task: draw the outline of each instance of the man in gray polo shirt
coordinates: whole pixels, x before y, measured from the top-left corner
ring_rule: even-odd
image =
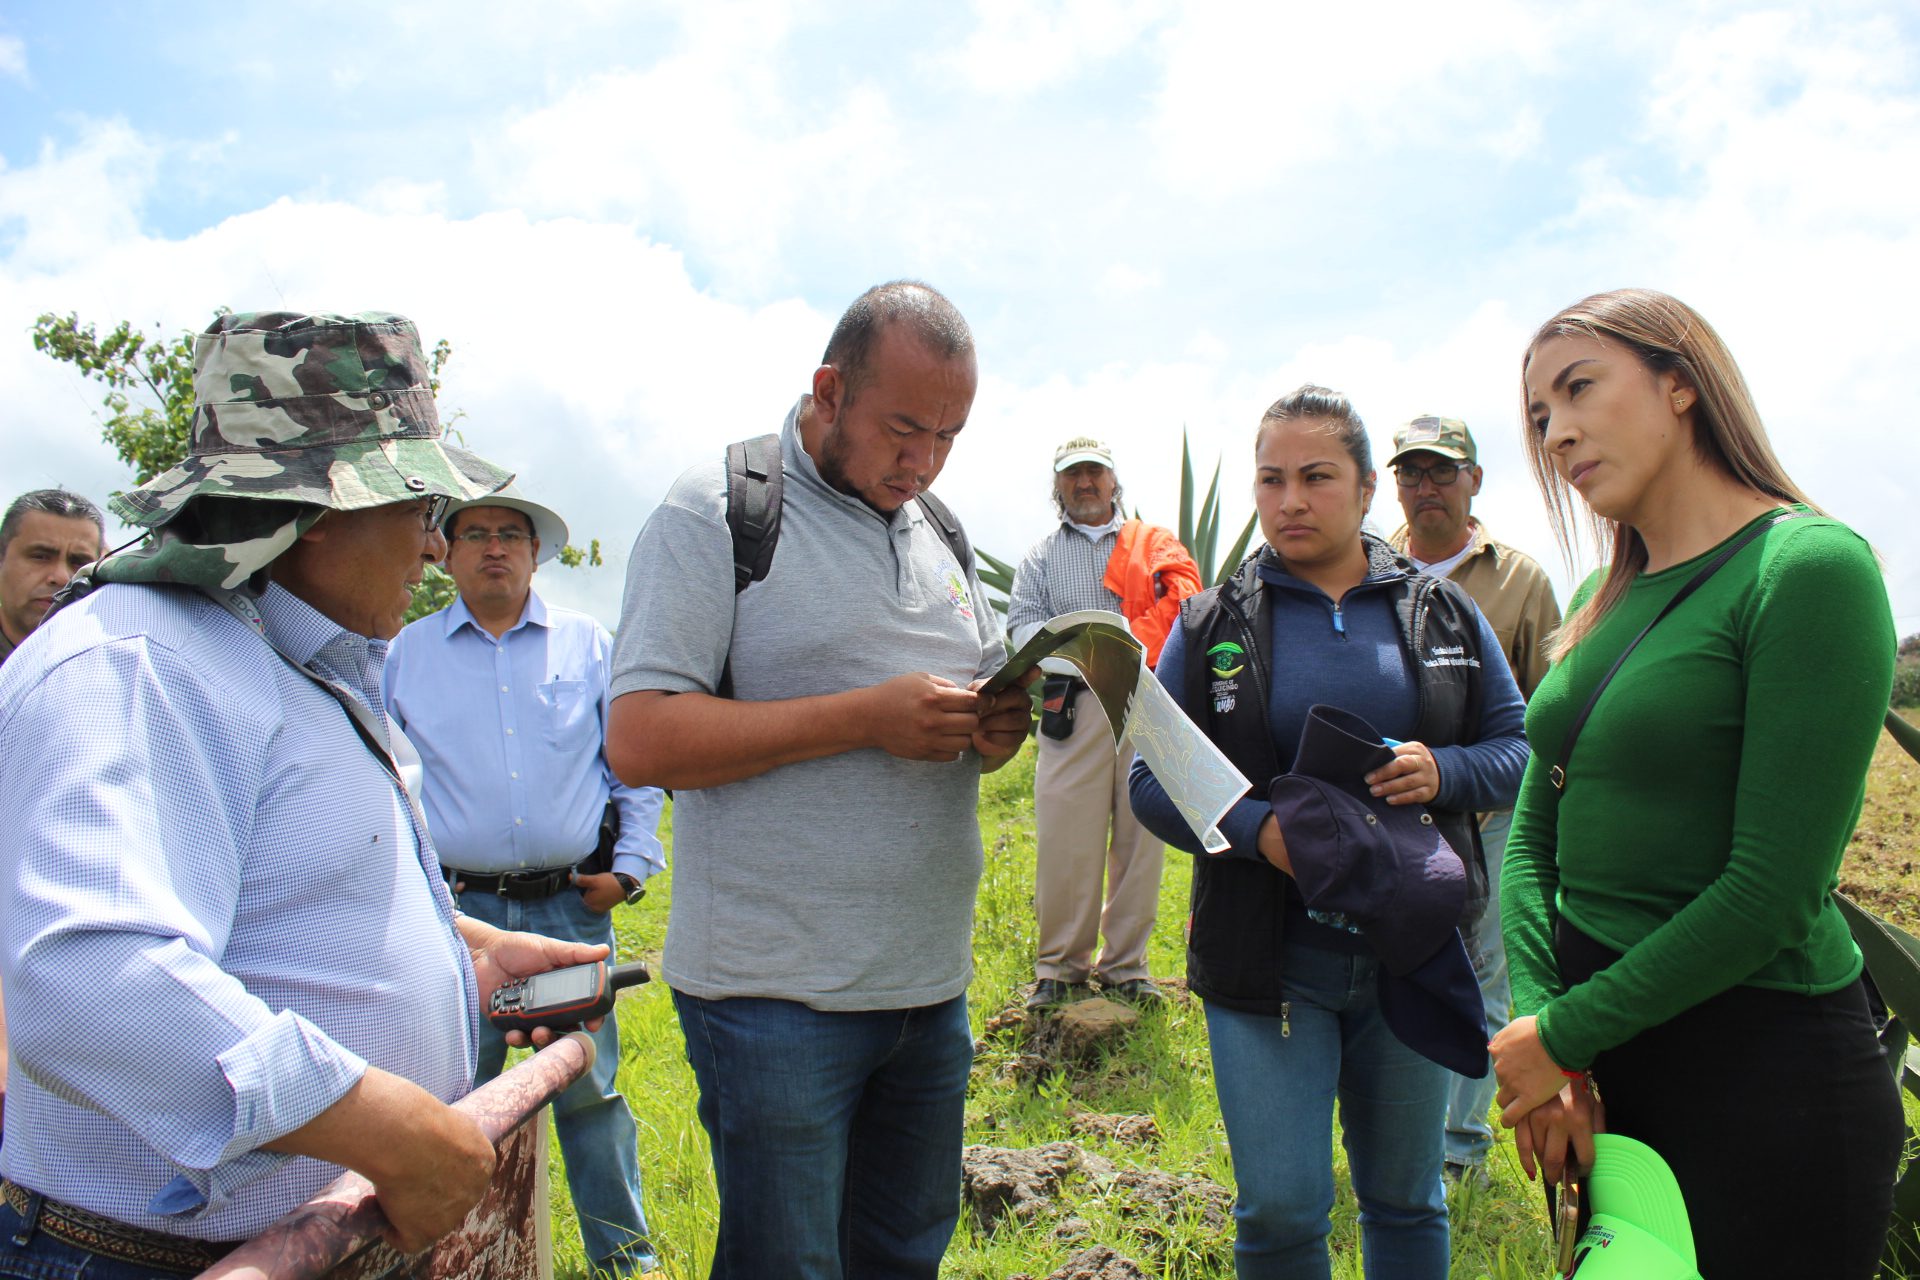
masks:
[[[721,1197],[713,1276],[757,1280],[851,1274],[934,1277],[958,1215],[963,1107],[972,1049],[963,993],[971,977],[971,921],[983,857],[976,817],[978,777],[1014,754],[1031,720],[1023,690],[982,698],[971,688],[1005,657],[992,608],[920,503],[968,419],[977,379],[971,331],[952,304],[927,285],[900,281],[870,289],[847,310],[781,435],[784,490],[778,546],[768,575],[737,593],[721,456],[680,477],[635,542],[615,655],[607,758],[623,782],[675,791],[673,898],[663,964],[687,1041]],[[715,696],[730,666],[732,697]]]

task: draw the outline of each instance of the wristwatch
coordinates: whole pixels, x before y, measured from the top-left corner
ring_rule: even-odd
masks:
[[[614,872],[613,875],[623,890],[625,903],[632,904],[641,900],[645,895],[645,889],[641,882],[629,874],[622,872]]]

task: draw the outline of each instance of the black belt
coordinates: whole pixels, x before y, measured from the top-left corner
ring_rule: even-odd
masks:
[[[474,872],[443,866],[442,870],[452,883],[464,884],[464,892],[493,894],[509,900],[522,901],[547,898],[572,884],[573,866],[492,874]]]
[[[0,1179],[0,1190],[8,1204],[24,1221],[13,1240],[23,1247],[36,1229],[73,1247],[130,1264],[191,1275],[206,1270],[235,1249],[240,1242],[211,1242],[145,1229],[50,1199],[8,1179]]]

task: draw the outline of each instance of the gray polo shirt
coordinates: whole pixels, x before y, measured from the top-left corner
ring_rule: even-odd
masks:
[[[707,999],[750,996],[790,999],[827,1011],[917,1007],[963,993],[971,977],[971,925],[982,855],[977,819],[979,757],[971,751],[951,765],[913,761],[866,749],[780,767],[730,785],[675,792],[672,902],[662,975],[676,990]],[[781,534],[770,574],[736,596],[721,458],[682,474],[640,533],[632,555],[613,664],[612,695],[642,690],[713,692],[730,654],[735,696],[742,700],[776,700],[846,691],[919,670],[965,685],[1004,660],[999,624],[974,575],[964,574],[917,502],[886,517],[826,485],[798,440],[796,403],[781,434],[785,481]]]

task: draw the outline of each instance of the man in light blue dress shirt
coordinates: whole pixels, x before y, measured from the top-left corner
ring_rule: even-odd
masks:
[[[380,669],[425,565],[445,554],[438,523],[447,503],[498,490],[511,475],[443,442],[415,329],[402,316],[259,313],[220,316],[195,345],[196,406],[187,460],[110,503],[122,520],[153,531],[140,548],[107,556],[75,579],[75,600],[56,609],[0,674],[0,957],[11,1031],[7,1136],[0,1163],[0,1276],[53,1280],[143,1280],[198,1271],[353,1168],[373,1182],[394,1245],[414,1252],[458,1225],[488,1185],[495,1154],[477,1124],[447,1105],[470,1088],[479,1005],[505,980],[604,956],[605,949],[512,933],[457,915],[400,762],[408,756],[380,707]]]
[[[564,546],[568,533],[558,514],[509,490],[449,508],[447,569],[460,592],[453,604],[408,626],[394,642],[384,673],[388,710],[422,754],[426,816],[461,912],[507,929],[531,931],[582,943],[614,945],[611,909],[640,897],[643,881],[665,865],[656,831],[664,800],[659,789],[625,787],[612,777],[603,752],[612,638],[590,616],[548,604],[530,587],[535,568]],[[619,1278],[658,1266],[643,1216],[635,1121],[614,1080],[621,1056],[615,1017],[610,1014],[598,1033],[595,1067],[554,1102],[556,1128],[590,1266]],[[610,868],[575,871],[595,850],[610,797],[619,822]],[[482,1028],[476,1084],[500,1072],[507,1049],[502,1036]]]

